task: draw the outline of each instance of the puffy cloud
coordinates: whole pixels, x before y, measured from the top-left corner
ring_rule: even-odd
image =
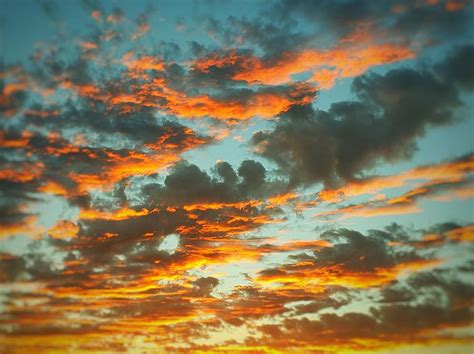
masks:
[[[405,158],[411,155],[416,145],[416,138],[423,135],[427,127],[450,123],[454,118],[454,111],[460,104],[459,93],[455,85],[461,84],[456,77],[441,80],[435,73],[428,71],[416,71],[412,69],[395,69],[383,75],[373,74],[364,75],[355,79],[352,88],[359,101],[333,103],[328,112],[316,110],[309,106],[294,107],[279,118],[273,130],[256,132],[253,137],[251,143],[258,154],[277,163],[283,172],[290,175],[294,184],[309,184],[322,181],[329,186],[340,180],[350,181],[366,169],[381,161],[392,161]],[[465,55],[462,51],[457,55]],[[451,57],[448,62],[454,62]]]
[[[161,203],[175,205],[183,205],[219,203],[228,204],[258,200],[263,197],[275,196],[286,191],[287,187],[285,182],[276,179],[266,178],[267,171],[262,164],[253,160],[244,160],[236,172],[229,163],[221,161],[217,162],[214,168],[216,175],[213,177],[195,165],[184,162],[177,164],[171,169],[171,173],[165,177],[164,186],[156,184],[149,184],[143,187],[143,192],[147,206],[154,205]]]

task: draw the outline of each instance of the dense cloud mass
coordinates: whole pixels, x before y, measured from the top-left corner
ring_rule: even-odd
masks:
[[[273,10],[275,14],[283,19],[289,14],[294,17],[302,16],[315,25],[327,26],[331,29],[329,33],[343,34],[348,32],[355,26],[365,23],[375,22],[380,29],[399,36],[405,36],[413,38],[430,36],[437,41],[441,38],[446,39],[463,33],[469,26],[470,18],[466,11],[457,11],[467,6],[468,2],[460,1],[448,1],[444,3],[436,1],[417,2],[409,1],[386,1],[382,2],[347,0],[349,1],[336,1],[324,0],[318,3],[308,0],[296,1],[287,0],[276,3]]]
[[[116,353],[120,352],[167,353],[351,353],[355,352],[466,353],[473,344],[473,242],[474,154],[471,143],[474,81],[473,2],[466,0],[313,1],[185,2],[178,6],[167,1],[151,3],[88,1],[5,1],[0,72],[0,353]]]
[[[255,133],[251,141],[257,153],[276,162],[284,172],[289,174],[294,184],[321,182],[331,185],[339,179],[350,180],[382,160],[390,162],[410,157],[416,148],[415,138],[423,135],[428,127],[450,123],[454,118],[454,111],[461,103],[458,86],[469,88],[470,70],[468,62],[474,60],[472,53],[473,46],[458,48],[458,52],[440,65],[440,73],[407,69],[399,69],[390,71],[384,75],[370,74],[356,78],[351,87],[358,100],[334,103],[328,111],[315,110],[312,106],[295,107],[283,114],[272,131],[264,131]],[[453,70],[461,70],[464,74],[461,79]],[[464,64],[464,69],[458,64]]]

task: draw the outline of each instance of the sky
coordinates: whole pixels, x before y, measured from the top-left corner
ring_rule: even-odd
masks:
[[[0,10],[0,353],[470,353],[474,347],[474,201],[474,1],[464,0],[255,0],[103,1],[1,0]]]

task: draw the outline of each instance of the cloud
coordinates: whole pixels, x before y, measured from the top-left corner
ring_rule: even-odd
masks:
[[[115,94],[107,101],[113,105],[121,105],[124,110],[133,109],[139,105],[147,107],[161,108],[176,116],[191,119],[207,117],[223,120],[247,120],[254,117],[270,118],[289,109],[294,105],[304,104],[312,101],[317,90],[310,84],[295,84],[287,87],[265,88],[255,91],[244,89],[226,92],[220,97],[215,97],[205,94],[189,95],[184,92],[178,91],[166,86],[166,82],[160,80],[141,86],[139,91],[129,94]]]
[[[464,46],[459,46],[448,56],[446,60],[437,67],[445,79],[449,79],[453,80],[464,89],[473,91],[474,87],[474,74],[472,66],[469,65],[474,56],[474,45],[462,45]]]
[[[374,166],[381,161],[394,161],[410,157],[416,146],[416,138],[423,135],[429,126],[448,124],[454,120],[454,110],[460,106],[459,93],[455,85],[459,84],[456,77],[441,80],[434,72],[409,69],[394,69],[383,75],[373,73],[356,78],[351,87],[359,100],[334,103],[328,111],[316,110],[310,106],[302,106],[294,107],[280,117],[273,130],[256,132],[250,141],[256,153],[278,164],[282,172],[289,175],[294,184],[307,184],[323,182],[329,187],[340,180],[351,181],[365,170]]]
[[[331,203],[337,202],[354,197],[366,194],[377,195],[381,192],[389,189],[403,187],[411,181],[424,180],[430,183],[435,183],[441,181],[456,183],[465,180],[473,170],[473,155],[467,155],[460,158],[431,165],[419,166],[408,171],[401,172],[400,174],[388,176],[373,176],[352,181],[339,188],[333,189],[326,189],[319,192],[318,197],[321,201]]]
[[[376,29],[375,33],[384,35],[401,36],[408,40],[423,40],[427,43],[434,43],[452,38],[463,33],[468,29],[470,4],[465,1],[460,1],[457,6],[451,1],[421,1],[417,2],[409,1],[387,1],[380,3],[374,3],[370,1],[323,1],[316,4],[311,1],[302,0],[294,2],[287,0],[283,0],[274,4],[272,13],[278,20],[287,21],[303,17],[311,26],[318,28],[325,28],[328,34],[334,36],[344,36],[354,28],[363,24],[372,23]]]
[[[404,343],[420,343],[425,348],[430,345],[437,346],[437,332],[453,328],[466,328],[470,321],[470,315],[465,306],[469,306],[467,299],[472,296],[473,286],[454,277],[451,271],[438,270],[414,274],[409,277],[407,283],[402,284],[396,283],[382,289],[382,303],[378,306],[373,302],[368,313],[352,312],[346,312],[342,314],[330,313],[322,313],[318,319],[298,318],[287,318],[277,324],[263,325],[259,326],[262,336],[247,339],[247,345],[257,345],[272,348],[280,348],[288,350],[294,346],[293,338],[298,338],[298,346],[311,350],[334,348],[334,349],[349,348],[360,350],[369,350],[386,349],[387,345],[395,347]],[[468,342],[471,336],[460,336]],[[337,305],[338,301],[328,302]],[[423,297],[421,293],[430,295]]]
[[[368,217],[384,215],[395,215],[404,214],[419,213],[423,210],[418,206],[418,201],[423,198],[430,198],[439,202],[448,201],[455,199],[467,199],[472,197],[472,179],[468,177],[464,177],[458,180],[435,180],[421,184],[398,196],[390,198],[381,197],[371,201],[340,207],[334,210],[325,211],[315,215],[315,217],[340,216],[341,218],[364,217]]]
[[[387,233],[379,233],[373,232],[368,235],[364,235],[357,232],[345,229],[329,231],[320,235],[320,239],[332,242],[332,246],[318,249],[311,255],[302,254],[289,257],[294,261],[276,268],[261,271],[255,281],[261,284],[279,283],[289,287],[304,288],[310,286],[323,288],[329,285],[338,285],[347,287],[364,288],[378,286],[395,281],[399,275],[405,272],[415,271],[438,264],[439,260],[425,259],[413,252],[393,249],[387,242],[392,237]]]
[[[426,248],[434,248],[457,243],[470,243],[474,241],[474,225],[461,225],[454,223],[443,223],[445,224],[436,225],[428,230],[424,230],[423,236],[419,239],[413,240],[402,240],[392,243],[395,245],[402,246],[406,245],[421,249]]]
[[[387,43],[381,44],[373,43],[368,33],[361,35],[357,32],[351,37],[345,38],[342,43],[328,50],[306,49],[292,52],[286,51],[275,58],[266,59],[234,51],[227,53],[212,53],[206,57],[197,60],[193,65],[193,70],[211,75],[221,75],[225,78],[237,81],[242,81],[252,84],[276,85],[291,82],[293,75],[309,72],[313,75],[310,80],[318,85],[322,89],[332,88],[336,79],[352,77],[362,74],[370,68],[374,66],[391,63],[414,58],[415,54],[411,48],[402,45]]]
[[[136,40],[145,35],[150,31],[151,27],[149,23],[149,21],[146,14],[141,14],[137,19],[136,21],[137,25],[135,32],[133,32],[131,36],[131,40]]]
[[[465,340],[473,287],[466,281],[471,272],[472,224],[450,222],[417,231],[395,224],[381,230],[331,229],[299,211],[305,206],[322,206],[326,217],[364,216],[418,211],[422,197],[436,202],[455,197],[472,198],[472,156],[419,167],[391,176],[367,176],[370,167],[410,157],[427,128],[453,123],[467,91],[472,90],[472,45],[459,45],[469,34],[470,4],[462,1],[320,1],[272,2],[243,17],[224,17],[227,7],[208,17],[216,3],[203,14],[193,5],[194,19],[184,18],[186,38],[176,32],[167,42],[160,39],[166,24],[174,25],[177,19],[154,16],[151,7],[137,11],[103,8],[98,1],[82,0],[88,19],[69,22],[63,7],[43,6],[56,21],[62,19],[58,41],[36,43],[30,62],[22,57],[24,42],[13,43],[19,64],[1,66],[0,182],[0,286],[2,349],[7,352],[136,351],[192,352],[197,351],[330,351],[386,349],[394,343],[428,343]],[[326,112],[312,106],[319,92],[352,77],[355,101],[334,103]],[[252,150],[232,157],[232,163],[220,160],[209,170],[201,165],[216,153],[226,155],[235,142],[222,140],[237,135],[246,140],[254,130],[261,130],[250,139]],[[448,55],[443,62],[418,65],[448,48]],[[337,203],[368,194],[371,200],[342,205]],[[224,142],[209,151],[193,151],[217,142]],[[397,195],[379,193],[394,188],[405,189]],[[325,184],[315,198],[312,184]],[[410,60],[408,69],[402,69],[399,63]]]
[[[149,184],[143,188],[142,192],[147,200],[145,205],[149,206],[159,202],[178,206],[183,205],[219,203],[228,204],[258,200],[262,198],[275,196],[286,191],[286,182],[266,177],[267,172],[261,163],[251,160],[244,160],[236,172],[229,163],[221,161],[217,162],[215,168],[215,176],[210,175],[195,165],[184,162],[176,165],[172,168],[171,173],[164,179],[164,186]]]
[[[0,85],[1,89],[0,100],[0,112],[6,117],[12,116],[17,113],[26,101],[28,94],[27,90],[28,88],[28,77],[22,68],[18,66],[8,66],[3,63],[0,67]]]

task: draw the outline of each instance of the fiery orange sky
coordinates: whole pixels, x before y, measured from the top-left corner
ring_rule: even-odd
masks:
[[[474,201],[474,70],[474,3],[469,0],[279,0],[263,1],[162,0],[112,1],[3,0],[2,4],[0,83],[0,353],[469,353],[474,346]]]

